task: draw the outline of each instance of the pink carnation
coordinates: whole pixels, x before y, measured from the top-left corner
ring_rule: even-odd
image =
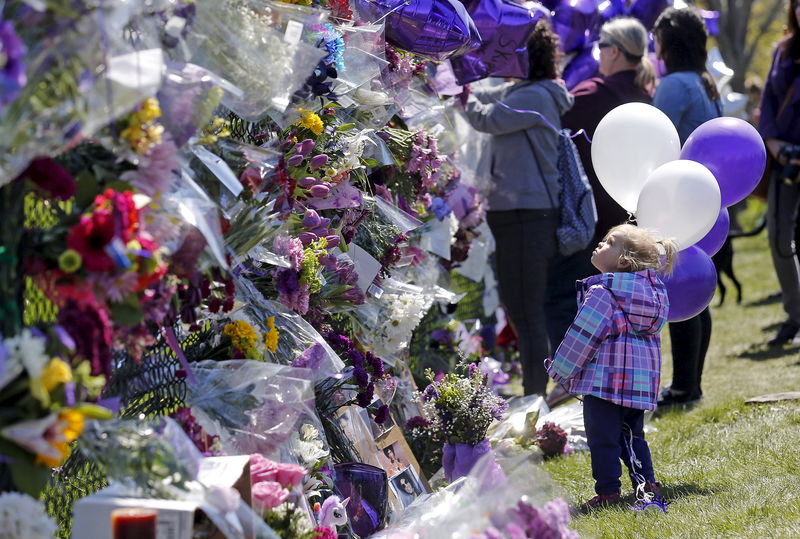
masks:
[[[316,535],[313,537],[316,539],[336,539],[337,535],[335,531],[329,527],[325,526],[316,526],[315,531]]]
[[[276,463],[258,454],[253,454],[250,458],[250,462],[251,480],[254,485],[266,481],[277,481],[278,468]]]
[[[254,485],[251,491],[252,495],[254,509],[263,512],[274,508],[282,504],[289,496],[289,491],[283,487],[280,483],[272,481],[264,481]]]
[[[277,463],[277,476],[275,480],[285,487],[289,488],[299,485],[302,481],[304,476],[308,473],[306,469],[299,465],[286,463]]]

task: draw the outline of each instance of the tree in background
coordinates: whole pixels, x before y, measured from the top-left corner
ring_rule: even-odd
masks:
[[[734,70],[734,75],[730,82],[732,90],[744,93],[744,83],[747,76],[753,74],[765,77],[770,64],[772,48],[781,36],[785,21],[786,6],[783,0],[702,0],[708,9],[720,12],[719,33],[716,38],[720,51],[728,67]]]

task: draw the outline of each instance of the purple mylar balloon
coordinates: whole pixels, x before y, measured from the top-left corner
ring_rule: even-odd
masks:
[[[370,20],[377,20],[389,13],[386,19],[385,38],[390,44],[418,55],[438,61],[443,60],[455,54],[463,54],[477,48],[481,43],[481,37],[472,19],[462,4],[456,0],[355,0],[355,7],[361,16]]]
[[[715,267],[710,257],[698,247],[692,246],[679,252],[676,266],[670,276],[663,278],[670,303],[668,317],[669,322],[684,321],[697,315],[705,309],[711,301],[716,289],[717,275]]]
[[[766,164],[766,150],[762,139],[757,130],[746,121],[729,117],[711,119],[699,126],[688,138],[681,152],[681,159],[693,160],[706,166],[712,173],[719,183],[721,194],[721,203],[723,207],[729,206],[746,198],[756,186],[761,178]]]
[[[589,78],[596,76],[599,68],[599,62],[595,57],[592,46],[579,52],[569,63],[564,70],[562,77],[569,91],[579,83]]]
[[[528,73],[528,63],[527,42],[538,20],[547,16],[548,12],[536,3],[528,7],[524,7],[509,0],[465,0],[465,4],[480,33],[482,43],[477,50],[451,59],[451,64],[458,84],[464,84],[492,76],[526,78]]]
[[[589,43],[591,33],[596,23],[598,16],[596,0],[561,0],[554,11],[552,22],[554,32],[559,35],[561,50],[566,53],[572,52],[582,48]]]
[[[624,0],[597,0],[598,18],[592,30],[590,40],[595,41],[599,39],[601,28],[603,24],[616,17],[625,14],[625,4]]]
[[[720,12],[716,11],[712,11],[700,9],[695,8],[698,13],[703,19],[705,23],[708,30],[709,35],[716,37],[719,33],[719,26]]]
[[[719,251],[727,238],[730,226],[730,219],[728,209],[723,207],[715,223],[710,231],[694,245],[710,256],[712,256]]]
[[[628,10],[628,14],[640,20],[647,30],[651,30],[658,17],[671,3],[666,0],[635,0]]]

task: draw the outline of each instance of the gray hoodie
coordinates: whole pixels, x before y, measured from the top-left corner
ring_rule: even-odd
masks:
[[[557,207],[560,193],[559,173],[557,169],[558,145],[557,134],[539,115],[515,111],[535,111],[540,113],[556,128],[561,129],[561,116],[572,107],[573,97],[562,83],[551,80],[539,80],[510,83],[483,91],[475,92],[466,105],[465,112],[470,123],[476,130],[493,135],[488,153],[492,187],[488,201],[490,210],[545,209]]]

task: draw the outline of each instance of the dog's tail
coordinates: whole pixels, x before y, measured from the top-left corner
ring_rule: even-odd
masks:
[[[730,239],[734,239],[744,237],[750,237],[755,236],[759,234],[765,229],[767,222],[766,213],[757,221],[756,225],[753,229],[746,231],[729,232],[728,237]]]

